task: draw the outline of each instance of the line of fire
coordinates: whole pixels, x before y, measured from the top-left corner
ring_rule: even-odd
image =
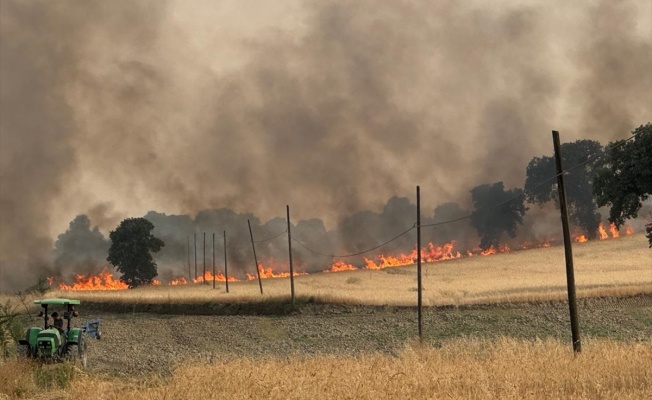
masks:
[[[477,248],[470,250],[457,250],[455,241],[441,245],[429,243],[421,249],[421,257],[423,262],[428,263],[438,262],[466,257],[486,256],[513,251],[549,247],[562,244],[552,240],[546,240],[539,242],[523,242],[520,246],[512,248],[507,245],[502,245],[484,250]],[[409,253],[389,254],[379,254],[370,258],[362,257],[363,266],[359,267],[341,260],[333,261],[330,266],[321,272],[325,273],[333,273],[363,269],[368,270],[379,270],[387,268],[416,265],[417,253],[416,247]],[[124,290],[128,288],[127,284],[114,277],[113,273],[105,267],[99,274],[79,274],[74,276],[74,282],[68,284],[58,281],[54,278],[48,278],[49,286],[56,286],[61,290],[71,291]],[[258,270],[261,279],[286,278],[290,276],[287,263],[271,260],[263,262],[258,262]],[[223,273],[216,272],[214,277],[212,272],[207,270],[203,275],[196,276],[191,283],[185,276],[178,276],[164,283],[157,279],[153,280],[153,285],[182,285],[195,284],[215,281],[225,282],[227,278]],[[622,233],[612,224],[607,228],[601,223],[598,229],[600,241],[619,237]],[[229,282],[252,281],[258,279],[256,274],[247,273],[243,279],[228,275]],[[573,235],[573,240],[578,243],[588,242],[587,236],[577,233]],[[622,234],[629,236],[634,233],[631,226],[625,225]],[[307,272],[301,272],[301,265],[294,272],[293,276],[307,275]]]

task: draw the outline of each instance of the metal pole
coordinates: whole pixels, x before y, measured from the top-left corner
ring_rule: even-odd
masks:
[[[292,256],[291,235],[291,231],[290,214],[289,205],[286,205],[287,217],[287,226],[288,238],[289,260],[290,275],[291,291],[291,303],[293,307],[295,304],[295,294],[293,266]]]
[[[191,272],[190,253],[190,246],[189,235],[187,235],[187,257],[188,275],[189,283],[193,282],[192,281]]]
[[[417,264],[418,304],[418,334],[421,341],[422,339],[422,276],[421,253],[421,238],[420,215],[420,188],[418,185],[417,188],[416,200],[417,206]]]
[[[248,219],[248,225],[250,233],[251,240],[254,258],[256,267],[256,271],[258,279],[260,289],[260,293],[263,294],[263,289],[262,282],[261,278],[256,254],[255,247],[250,221]]]
[[[572,245],[569,228],[566,198],[563,175],[562,159],[560,151],[559,131],[552,131],[558,186],[564,242],[566,266],[567,286],[573,348],[575,353],[581,352],[581,343],[578,318],[576,297],[573,262]]]
[[[212,236],[212,265],[213,285],[213,289],[217,288],[216,287],[215,274],[216,274],[215,267],[215,233],[213,233]]]
[[[202,283],[207,285],[206,280],[206,246],[206,232],[203,232],[203,268]]]
[[[196,280],[197,276],[197,254],[196,237],[196,233],[194,233],[194,255],[195,269],[195,273],[194,277]]]
[[[224,237],[224,269],[225,277],[226,293],[229,293],[228,273],[227,256],[227,247],[226,236],[226,232],[225,230],[223,235]]]

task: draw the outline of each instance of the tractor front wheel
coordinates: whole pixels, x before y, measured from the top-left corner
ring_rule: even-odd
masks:
[[[29,344],[19,344],[17,345],[17,349],[18,355],[22,358],[32,358],[34,353],[33,352],[30,347]]]
[[[86,356],[87,345],[84,339],[80,338],[78,345],[69,345],[67,349],[67,359],[75,364],[78,359],[83,369],[87,368],[87,354]]]

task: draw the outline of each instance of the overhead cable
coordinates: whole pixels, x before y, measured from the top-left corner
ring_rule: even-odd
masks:
[[[327,257],[334,258],[344,258],[358,256],[378,249],[394,241],[408,233],[416,227],[416,222],[413,226],[403,232],[392,238],[378,245],[360,252],[348,254],[340,255],[330,254],[326,254],[312,249],[308,247],[303,243],[291,236],[292,239],[298,244],[305,249],[315,254]]]

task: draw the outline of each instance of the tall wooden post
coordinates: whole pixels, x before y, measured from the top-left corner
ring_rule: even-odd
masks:
[[[417,188],[416,200],[417,206],[417,278],[418,306],[418,333],[421,341],[423,337],[422,326],[422,276],[421,253],[421,237],[420,214],[420,188],[418,185]]]
[[[194,255],[195,271],[194,279],[198,278],[197,277],[197,252],[196,237],[196,233],[194,233]]]
[[[189,235],[187,235],[187,256],[188,276],[188,283],[192,283],[191,271],[190,254],[190,246]]]
[[[256,267],[256,271],[258,279],[260,289],[260,293],[263,294],[263,289],[262,282],[261,278],[255,249],[255,245],[251,227],[249,219],[248,221],[248,225],[250,233],[251,240],[254,258]]]
[[[224,242],[224,267],[225,279],[226,293],[229,293],[229,284],[228,275],[227,254],[227,248],[226,235],[226,231],[223,232]]]
[[[213,285],[213,289],[217,288],[216,287],[216,283],[215,274],[216,274],[215,267],[215,233],[213,233],[212,236],[212,267]]]
[[[202,283],[207,285],[206,278],[206,232],[203,232],[203,268]]]
[[[563,235],[565,251],[567,286],[572,338],[573,350],[577,353],[581,352],[581,345],[575,287],[572,244],[569,227],[566,198],[563,175],[562,158],[560,150],[559,131],[552,131],[558,186],[558,191],[560,204]]]
[[[291,234],[291,229],[290,216],[289,205],[286,205],[287,217],[287,225],[288,239],[289,261],[290,276],[291,296],[291,303],[293,307],[295,304],[295,294],[294,279],[293,264],[292,257]]]

